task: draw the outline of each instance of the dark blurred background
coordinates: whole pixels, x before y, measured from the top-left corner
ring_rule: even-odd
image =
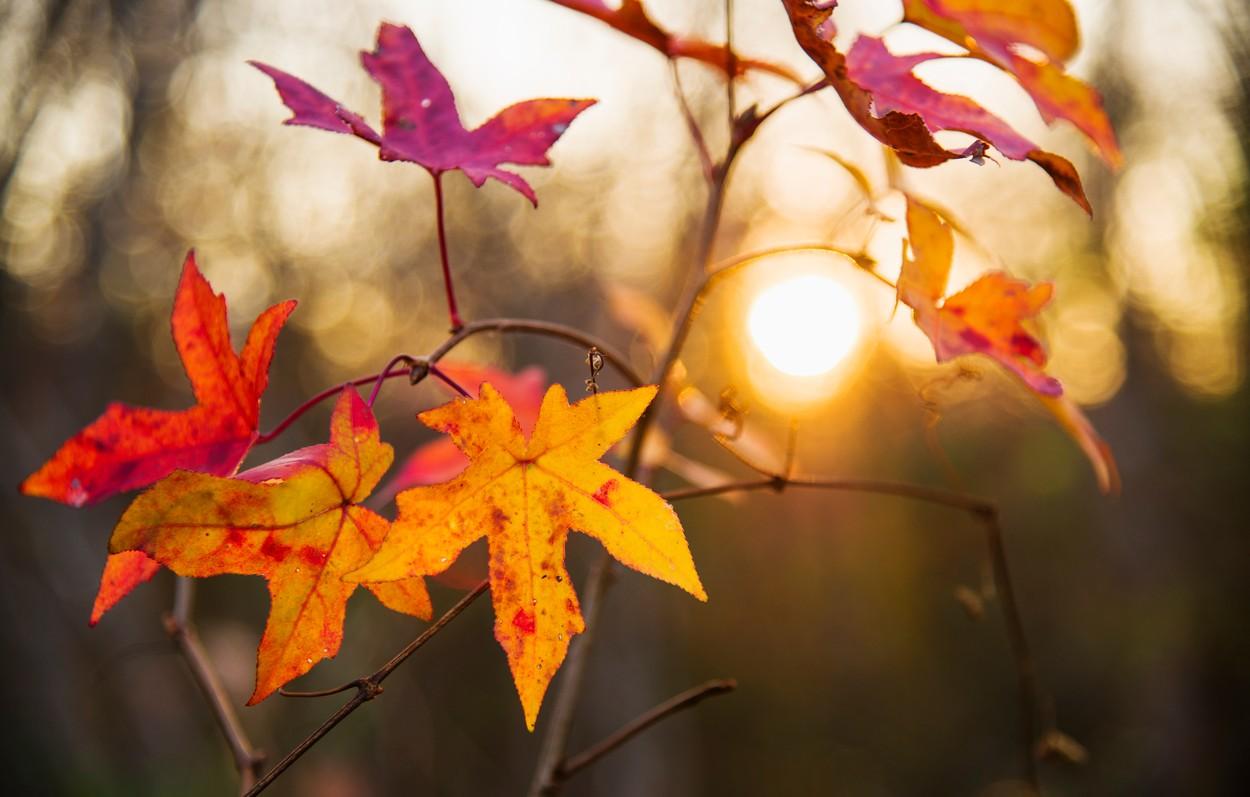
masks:
[[[167,329],[182,254],[194,245],[207,278],[227,296],[236,335],[269,303],[295,297],[301,304],[280,341],[263,410],[266,429],[313,391],[378,369],[394,352],[428,352],[445,330],[429,177],[415,166],[382,163],[359,141],[278,123],[286,117],[268,80],[243,62],[255,58],[295,73],[376,121],[378,95],[356,60],[382,18],[409,24],[455,88],[465,122],[475,125],[506,103],[539,95],[600,98],[553,149],[554,168],[524,170],[541,197],[538,210],[496,183],[476,191],[458,175],[447,180],[452,261],[468,317],[504,314],[557,319],[604,336],[650,368],[645,342],[606,310],[605,291],[629,286],[670,307],[691,258],[704,189],[661,56],[591,20],[539,0],[319,2],[222,0],[0,1],[0,287],[5,437],[0,573],[0,784],[17,794],[227,794],[237,787],[226,746],[160,622],[174,587],[164,571],[89,630],[86,623],[111,529],[126,497],[80,511],[17,495],[14,486],[113,399],[176,409],[192,401]],[[684,360],[691,380],[710,396],[736,387],[753,433],[781,447],[791,417],[798,423],[798,460],[804,471],[962,487],[1000,502],[1023,618],[1058,725],[1089,751],[1085,765],[1047,764],[1043,778],[1050,794],[1230,794],[1243,790],[1250,758],[1248,443],[1246,248],[1250,241],[1250,17],[1242,0],[1078,2],[1086,43],[1074,70],[1103,90],[1127,157],[1121,172],[1108,172],[1066,125],[1048,132],[1020,90],[984,65],[925,64],[924,79],[969,93],[1081,167],[1096,212],[1092,224],[1031,166],[952,164],[905,176],[911,189],[951,208],[980,244],[960,243],[953,286],[996,264],[1058,286],[1043,322],[1056,373],[1114,447],[1123,475],[1123,495],[1102,497],[1079,451],[1018,386],[976,360],[944,368],[880,285],[829,258],[791,258],[757,269],[710,300]],[[804,494],[695,501],[679,508],[711,602],[703,606],[668,586],[625,572],[611,592],[571,745],[578,750],[669,695],[711,677],[734,676],[741,688],[657,727],[569,783],[568,794],[983,794],[1007,788],[1018,773],[1016,681],[996,606],[972,622],[954,593],[981,584],[985,554],[977,526],[963,515],[884,498]],[[539,736],[527,734],[485,601],[478,603],[387,682],[386,695],[355,714],[275,785],[274,795],[516,794],[528,783]],[[874,252],[886,273],[897,270],[901,225],[871,220],[851,178],[809,148],[837,151],[885,186],[881,153],[827,95],[789,106],[744,151],[717,248],[721,256],[786,242],[824,240]],[[755,294],[789,272],[828,272],[858,303],[847,355],[812,399],[761,363],[745,333],[744,311]],[[338,702],[274,698],[243,710],[268,601],[261,579],[227,576],[200,583],[196,620],[253,740],[276,758],[331,712]],[[343,652],[296,684],[330,686],[372,670],[423,627],[360,596],[352,601]],[[584,353],[557,343],[480,336],[457,359],[517,368],[537,362],[573,392],[581,389]],[[737,45],[811,75],[777,2],[738,2]],[[384,435],[402,455],[430,437],[411,416],[445,397],[432,387],[390,385],[378,404]],[[725,144],[723,86],[705,67],[682,64],[682,81],[715,149]],[[656,18],[675,29],[720,40],[720,2],[653,2]],[[737,476],[744,470],[694,425],[673,430],[673,450]],[[324,438],[327,406],[248,458],[251,464]],[[894,4],[843,3],[844,24],[879,33],[900,15]],[[774,101],[791,89],[769,77],[743,82],[739,104]],[[598,547],[573,534],[569,568],[579,584]],[[896,49],[935,47],[933,38],[898,29]],[[433,584],[436,612],[456,601],[455,586]],[[897,195],[880,200],[885,214],[902,217]]]

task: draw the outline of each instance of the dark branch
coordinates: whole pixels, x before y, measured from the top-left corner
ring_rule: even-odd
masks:
[[[248,738],[190,619],[193,604],[194,584],[192,579],[179,577],[176,583],[174,607],[172,611],[164,615],[163,621],[166,632],[175,643],[186,662],[197,685],[209,703],[216,722],[229,746],[241,782],[240,791],[245,793],[256,782],[261,764],[265,759],[264,753],[253,747]]]
[[[715,679],[687,690],[654,707],[628,723],[607,737],[580,753],[570,757],[561,764],[554,775],[554,782],[562,783],[570,777],[601,759],[655,724],[708,698],[728,693],[737,688],[737,682],[731,679]]]
[[[415,385],[430,373],[466,397],[469,393],[437,367],[436,363],[470,337],[486,332],[533,334],[564,340],[584,348],[597,348],[607,363],[611,365],[629,382],[636,387],[645,384],[642,378],[630,365],[627,358],[606,343],[593,336],[571,327],[556,323],[529,319],[493,318],[472,322],[461,327],[426,357],[420,359],[401,354],[392,360],[392,365],[402,361],[407,365],[399,369],[389,368],[381,372],[351,380],[345,384],[356,386],[374,383],[374,399],[381,381],[407,375]],[[339,394],[345,385],[340,384],[326,389],[303,402],[269,432],[258,435],[256,443],[265,443],[275,439],[308,411],[321,402]]]
[[[1021,732],[1025,774],[1035,793],[1040,794],[1040,780],[1035,752],[1038,748],[1038,728],[1042,702],[1039,692],[1034,664],[1015,595],[997,508],[992,502],[963,493],[911,484],[866,480],[840,480],[793,477],[765,473],[763,478],[703,487],[679,489],[660,494],[668,501],[677,501],[728,493],[769,489],[780,492],[789,487],[807,488],[898,496],[968,512],[984,526],[996,592],[1001,610],[1016,673],[1021,715]]]
[[[423,646],[488,590],[489,582],[484,580],[465,596],[421,634],[396,654],[373,674],[336,688],[306,693],[290,693],[290,696],[312,697],[333,695],[354,688],[358,691],[355,695],[285,756],[248,791],[246,797],[258,795],[344,719],[365,703],[375,698],[382,693],[382,682],[408,658]]]

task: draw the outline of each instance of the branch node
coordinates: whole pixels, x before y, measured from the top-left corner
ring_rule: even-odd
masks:
[[[368,678],[360,680],[356,685],[363,699],[367,701],[374,699],[384,692],[384,688],[380,683]]]
[[[175,641],[185,634],[185,629],[172,612],[165,612],[162,616],[162,624],[166,634]]]
[[[428,377],[430,370],[430,362],[425,358],[414,358],[409,375],[410,385],[414,386]]]

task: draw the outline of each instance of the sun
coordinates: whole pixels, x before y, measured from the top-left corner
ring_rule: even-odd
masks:
[[[820,275],[805,275],[784,280],[765,288],[753,301],[748,312],[747,325],[752,343],[773,367],[785,374],[797,377],[816,377],[832,371],[851,353],[859,339],[861,326],[860,313],[854,298],[848,290],[832,278]]]

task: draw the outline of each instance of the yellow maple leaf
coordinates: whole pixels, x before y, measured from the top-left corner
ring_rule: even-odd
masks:
[[[420,414],[423,423],[447,434],[470,459],[469,467],[449,483],[408,489],[397,496],[398,516],[375,558],[345,579],[374,584],[439,573],[448,568],[462,550],[485,535],[488,539],[496,638],[506,652],[528,726],[532,731],[546,688],[565,657],[571,637],[585,629],[576,597],[564,565],[567,532],[573,528],[599,540],[618,561],[640,572],[675,585],[706,601],[678,516],[660,496],[597,460],[629,431],[656,394],[656,387],[598,393],[570,406],[564,389],[557,385],[547,390],[532,437],[527,441],[509,404],[486,382],[475,399],[460,399]]]
[[[380,440],[377,422],[354,388],[348,387],[341,394],[331,420],[330,442],[304,448],[230,478],[179,470],[166,477],[134,500],[117,524],[110,542],[111,554],[138,550],[182,576],[203,577],[225,574],[261,575],[268,580],[272,608],[258,652],[257,683],[248,705],[255,704],[287,682],[307,672],[320,660],[336,655],[341,645],[347,600],[359,585],[343,581],[340,576],[368,561],[387,534],[388,521],[358,504],[368,496],[393,461],[393,448]],[[431,616],[431,603],[421,578],[367,586],[386,607],[425,619]]]

